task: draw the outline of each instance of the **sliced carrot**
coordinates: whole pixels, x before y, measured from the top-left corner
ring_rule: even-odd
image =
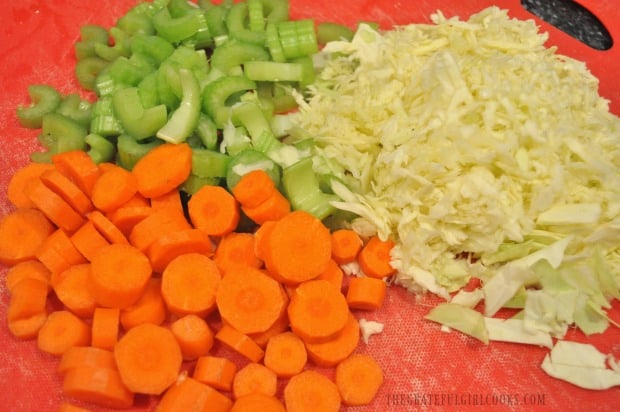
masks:
[[[337,336],[328,341],[320,343],[306,343],[306,349],[308,354],[308,358],[316,365],[320,367],[334,367],[340,362],[352,354],[357,347],[360,339],[360,328],[357,320],[354,315],[350,313],[344,328]]]
[[[383,241],[377,236],[372,236],[359,253],[358,258],[358,262],[363,273],[368,276],[375,278],[384,278],[392,275],[397,272],[390,264],[391,259],[390,252],[394,246],[394,242],[390,240]]]
[[[197,361],[192,377],[198,381],[208,385],[216,389],[224,391],[231,391],[233,379],[237,371],[237,367],[234,362],[225,357],[215,356],[200,356]]]
[[[16,208],[34,208],[36,207],[27,194],[25,189],[34,181],[39,179],[42,174],[47,171],[55,168],[53,164],[47,163],[37,163],[31,162],[16,170],[10,178],[7,189],[7,198]]]
[[[340,230],[333,231],[331,235],[332,241],[332,258],[339,264],[344,264],[352,262],[356,260],[358,254],[362,248],[363,244],[361,237],[352,229],[338,229]]]
[[[59,408],[59,412],[90,412],[90,410],[73,404],[66,401],[63,401],[60,406]]]
[[[232,412],[286,412],[284,405],[277,397],[258,393],[253,393],[237,399],[230,410]]]
[[[383,305],[387,292],[387,283],[382,279],[367,277],[352,277],[349,282],[346,297],[347,302],[350,308],[364,310],[374,310],[378,309]]]
[[[331,259],[328,264],[324,272],[323,272],[315,279],[321,279],[329,281],[332,284],[339,290],[341,290],[343,285],[344,275],[343,271],[335,260]]]
[[[164,301],[161,295],[161,278],[150,278],[144,292],[134,304],[126,308],[122,309],[120,316],[120,321],[124,331],[143,323],[150,323],[158,325],[162,324],[166,318],[166,309]]]
[[[270,338],[265,349],[264,364],[269,368],[275,372],[278,377],[288,378],[301,372],[306,365],[308,357],[304,342],[295,334],[291,332],[284,332]]]
[[[223,236],[235,230],[240,220],[240,213],[239,206],[235,198],[223,187],[217,186],[206,185],[193,194],[188,202],[188,211],[192,224],[197,228],[202,230],[207,234],[211,236]]]
[[[82,318],[91,317],[97,307],[97,303],[90,289],[91,267],[89,263],[74,264],[61,272],[54,272],[51,279],[51,283],[57,297],[64,305],[66,309],[70,310],[73,313]]]
[[[9,321],[7,323],[8,331],[16,338],[22,340],[28,340],[36,338],[39,331],[45,322],[48,314],[44,312],[26,318]]]
[[[122,380],[129,390],[136,393],[160,395],[175,382],[180,371],[183,359],[180,347],[171,331],[166,327],[145,323],[134,327],[125,333],[119,340],[114,349],[115,360]]]
[[[37,279],[29,278],[23,280],[14,286],[10,298],[7,313],[7,319],[9,322],[26,319],[46,312],[46,307],[48,291],[48,283]]]
[[[262,265],[262,261],[255,254],[255,242],[254,235],[249,233],[237,232],[233,232],[222,237],[215,251],[214,260],[224,277],[228,271],[238,268],[240,266],[245,265],[259,269]]]
[[[270,234],[267,239],[269,256],[265,260],[265,264],[270,272],[284,279],[286,283],[295,284],[317,277],[325,271],[331,258],[331,238],[329,230],[321,221],[309,213],[299,210],[290,213],[276,222]]]
[[[89,261],[95,256],[100,248],[110,244],[110,243],[96,228],[92,221],[88,220],[70,236],[71,241],[77,250]]]
[[[278,318],[271,327],[263,332],[249,334],[248,336],[262,348],[265,348],[270,338],[289,329],[289,322],[287,308],[290,300],[283,286],[280,287],[282,296],[285,302],[282,312]]]
[[[101,233],[106,240],[111,243],[128,244],[129,242],[123,233],[101,212],[97,210],[95,210],[86,216],[94,225],[97,230]]]
[[[32,259],[20,262],[9,268],[6,274],[5,283],[8,291],[11,293],[15,285],[24,279],[33,278],[44,282],[49,285],[51,273],[40,261]]]
[[[297,287],[290,301],[288,308],[288,314],[292,330],[306,342],[324,342],[333,338],[342,331],[349,317],[349,309],[344,295],[326,280],[312,280],[303,283]]]
[[[169,311],[176,315],[195,314],[201,316],[205,316],[213,311],[216,307],[216,293],[221,283],[221,275],[212,259],[202,254],[196,253],[186,253],[178,256],[170,262],[163,272],[162,277],[161,293]]]
[[[291,207],[289,200],[278,190],[274,190],[267,199],[256,206],[252,207],[246,206],[242,206],[241,208],[245,214],[254,222],[258,224],[262,224],[267,221],[274,220],[278,220],[290,213]]]
[[[373,357],[367,354],[361,354],[352,355],[338,364],[335,371],[335,375],[334,379],[344,404],[354,406],[367,405],[371,403],[375,397],[383,383],[383,372],[381,367]]]
[[[108,212],[116,209],[131,199],[137,192],[137,183],[135,175],[129,171],[119,166],[113,166],[101,173],[93,185],[91,195],[92,203],[100,210],[104,212]]]
[[[253,362],[258,362],[264,357],[264,350],[254,342],[248,335],[244,334],[230,326],[231,325],[224,324],[216,334],[215,338],[222,343]]]
[[[57,367],[57,372],[61,375],[63,375],[71,369],[78,367],[87,367],[98,368],[117,369],[113,352],[109,350],[91,346],[73,346],[65,351],[61,357]]]
[[[171,323],[170,328],[180,346],[184,360],[193,360],[203,356],[207,355],[213,346],[214,342],[214,335],[210,327],[204,319],[194,314],[188,314],[178,319]]]
[[[264,261],[268,258],[269,254],[269,246],[267,241],[272,231],[275,226],[276,221],[266,221],[259,226],[254,233],[254,253],[260,260]]]
[[[70,179],[56,169],[52,169],[42,174],[40,178],[45,185],[57,194],[65,201],[76,211],[80,214],[83,215],[93,210],[93,205],[91,199]]]
[[[242,333],[247,334],[264,332],[272,326],[281,315],[286,303],[279,283],[259,270],[248,266],[228,273],[222,280],[216,294],[217,307],[221,317],[233,327]]]
[[[183,183],[190,174],[192,163],[192,151],[189,145],[185,143],[177,144],[166,143],[156,147],[138,160],[132,171],[137,180],[138,190],[142,195],[148,198],[157,197],[168,193]]]
[[[135,225],[153,213],[153,209],[149,206],[128,206],[124,205],[111,213],[108,217],[111,223],[115,225],[122,233],[125,237],[129,237],[131,231]]]
[[[170,208],[183,212],[183,206],[180,192],[178,188],[171,189],[171,191],[156,197],[152,197],[150,200],[150,205],[153,209]]]
[[[69,236],[61,229],[58,229],[49,236],[38,249],[36,253],[36,257],[40,261],[49,269],[52,274],[61,272],[76,264],[86,263],[87,261],[74,245]]]
[[[292,412],[312,412],[316,411],[327,412],[334,412],[339,411],[341,404],[341,397],[335,383],[327,377],[319,372],[314,370],[306,370],[292,377],[287,383],[284,389],[284,401],[287,411]]]
[[[120,309],[116,308],[111,308],[97,307],[93,314],[91,329],[91,346],[103,349],[112,350],[117,342],[119,334]]]
[[[268,199],[276,189],[274,182],[265,171],[261,169],[256,169],[258,170],[251,171],[243,175],[235,186],[231,190],[234,196],[241,205],[252,208],[257,206]]]
[[[148,255],[155,272],[162,273],[171,261],[176,257],[182,254],[194,253],[206,255],[212,255],[213,251],[213,246],[209,237],[202,230],[191,228],[172,232],[164,234],[154,241],[150,246],[148,250]]]
[[[234,398],[237,399],[250,394],[257,393],[263,394],[269,396],[275,396],[277,391],[277,375],[273,371],[262,364],[258,363],[249,363],[237,371],[233,380],[232,389]]]
[[[3,217],[0,221],[0,263],[8,266],[17,264],[22,261],[34,259],[38,249],[55,230],[54,226],[46,217],[42,212],[36,209],[16,209]]]
[[[141,296],[147,285],[152,273],[151,265],[146,256],[136,248],[127,244],[111,244],[101,248],[91,261],[91,289],[94,297],[98,304],[105,307],[126,308],[135,303]]]
[[[90,196],[92,188],[100,173],[98,166],[86,152],[81,150],[74,150],[56,154],[52,156],[52,161],[58,170],[73,181],[86,195]]]
[[[134,402],[134,394],[123,384],[118,370],[106,368],[88,367],[86,366],[73,368],[67,371],[63,378],[63,386],[62,390],[64,395],[70,398],[106,407],[117,409],[128,408],[132,406]]]
[[[37,338],[37,345],[41,351],[57,356],[60,356],[71,347],[76,346],[86,346],[90,344],[91,334],[90,328],[88,324],[69,311],[65,310],[59,310],[49,314],[45,322],[39,331]]]
[[[229,412],[232,406],[233,401],[225,395],[213,388],[196,380],[189,377],[185,377],[169,388],[165,393],[157,406],[157,412],[175,412],[198,411],[221,412]]]
[[[182,213],[172,209],[162,209],[158,210],[153,210],[153,212],[134,226],[129,236],[129,242],[143,252],[147,252],[151,244],[156,240],[165,234],[182,230],[191,229],[191,226]]]
[[[119,208],[130,207],[138,207],[136,206],[145,207],[151,207],[151,200],[146,198],[138,192],[136,192],[129,200],[122,204]]]

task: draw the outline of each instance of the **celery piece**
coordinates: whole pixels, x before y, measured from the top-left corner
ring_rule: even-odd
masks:
[[[140,53],[148,56],[154,59],[159,65],[170,56],[174,52],[175,48],[170,42],[159,36],[155,35],[136,34],[132,37],[131,48],[131,53]]]
[[[146,75],[140,82],[137,86],[139,96],[143,107],[148,108],[153,107],[160,104],[159,96],[157,88],[157,72],[153,72]]]
[[[197,6],[194,4],[186,0],[169,0],[168,5],[168,9],[172,17],[176,18],[184,16],[197,10]]]
[[[121,56],[128,57],[131,52],[129,46],[130,36],[118,27],[112,27],[108,30],[110,35],[114,40],[114,44],[111,46],[107,44],[99,43],[95,43],[93,47],[96,55],[101,58],[107,61],[112,61]]]
[[[104,96],[93,103],[91,113],[90,132],[104,136],[117,136],[123,132],[123,129],[114,112],[112,100],[112,96]]]
[[[262,152],[267,153],[282,144],[275,137],[271,129],[271,124],[260,107],[257,103],[250,101],[244,101],[233,106],[233,119],[245,127],[249,134],[253,145],[256,149]]]
[[[189,38],[195,34],[206,25],[206,20],[199,15],[203,13],[197,9],[193,12],[179,17],[173,17],[168,9],[164,8],[153,16],[153,23],[156,30],[157,34],[166,40],[172,43],[176,43]]]
[[[266,35],[265,44],[270,54],[273,61],[278,62],[285,62],[286,60],[280,39],[277,27],[275,23],[268,23],[266,27],[265,34]]]
[[[80,27],[80,40],[74,44],[74,49],[77,60],[81,60],[88,57],[96,56],[94,48],[94,44],[98,43],[107,45],[109,40],[109,35],[107,29],[102,26],[93,24],[87,24]]]
[[[205,147],[210,150],[216,150],[218,143],[218,130],[215,124],[211,118],[207,115],[201,112],[195,129],[194,133],[200,140],[202,144]]]
[[[248,5],[247,2],[240,2],[233,5],[226,16],[226,24],[229,35],[233,38],[244,42],[261,46],[265,45],[265,35],[264,31],[252,31],[245,25],[249,17]]]
[[[276,23],[289,20],[289,0],[260,0],[263,4],[265,16],[268,23]]]
[[[228,31],[226,25],[226,16],[228,12],[228,9],[222,5],[217,5],[210,8],[205,12],[205,16],[208,28],[213,38],[218,38],[216,37],[227,35]]]
[[[226,177],[227,169],[230,160],[230,156],[216,151],[205,149],[192,149],[192,165],[191,174],[201,177],[212,177],[221,178]]]
[[[94,91],[95,89],[95,81],[100,72],[109,64],[106,60],[96,56],[92,56],[88,57],[85,57],[77,61],[75,68],[75,75],[80,86],[87,90]]]
[[[122,84],[130,86],[135,86],[143,79],[144,75],[153,70],[145,71],[144,67],[141,67],[135,64],[128,58],[124,56],[120,56],[109,64],[107,73],[116,84]],[[136,55],[134,54],[132,58]]]
[[[47,138],[50,153],[59,153],[74,150],[82,150],[86,147],[85,140],[87,133],[87,128],[66,116],[56,113],[49,113],[42,117],[42,134]]]
[[[248,10],[248,26],[251,31],[265,31],[265,26],[266,20],[264,14],[263,0],[247,0]]]
[[[154,136],[157,132],[167,121],[167,111],[164,105],[160,105],[145,109],[142,104],[137,87],[128,87],[116,91],[112,97],[113,108],[116,115],[126,133],[139,140]]]
[[[202,94],[202,109],[212,118],[219,129],[223,129],[226,124],[229,120],[231,116],[231,107],[227,105],[229,98],[239,92],[244,92],[248,90],[253,90],[257,87],[255,82],[243,76],[225,76],[217,79],[206,85]]]
[[[181,83],[183,96],[179,106],[172,114],[170,118],[162,128],[156,132],[156,136],[161,139],[173,143],[179,143],[185,140],[194,130],[198,122],[201,109],[201,101],[200,88],[195,76],[190,70],[183,68],[179,70],[179,75]]]
[[[227,167],[226,176],[226,185],[231,190],[239,181],[243,175],[255,170],[265,170],[276,186],[280,186],[282,169],[271,159],[265,154],[252,148],[248,148],[238,153],[231,157]]]
[[[301,63],[284,62],[262,61],[249,61],[244,64],[245,75],[250,79],[256,81],[270,81],[274,82],[281,81],[290,81],[301,82],[303,79],[303,67]]]
[[[27,128],[41,128],[43,116],[56,110],[61,102],[61,94],[53,87],[48,85],[38,84],[34,84],[29,86],[27,90],[32,102],[30,106],[18,106],[16,114],[21,125]]]
[[[195,194],[198,190],[204,186],[217,186],[220,184],[221,178],[215,177],[202,177],[190,174],[186,180],[181,184],[180,189],[184,192],[190,195]]]
[[[299,80],[299,88],[302,90],[306,89],[308,86],[314,83],[316,76],[316,74],[313,60],[311,55],[306,55],[291,59],[291,63],[299,64],[301,67],[301,76]]]
[[[291,20],[278,23],[277,27],[280,40],[286,59],[294,58],[302,56],[315,54],[318,50],[318,44],[314,21],[310,19],[304,19],[300,20]]]
[[[211,57],[211,66],[220,70],[226,74],[232,67],[240,65],[250,61],[258,60],[259,61],[266,61],[270,60],[270,53],[262,46],[233,39],[226,42],[220,46],[215,48]]]
[[[84,127],[89,127],[91,118],[92,105],[89,101],[82,99],[78,93],[72,93],[63,97],[60,104],[56,110],[56,112],[72,119]]]
[[[117,164],[129,170],[133,169],[134,166],[138,160],[151,150],[164,143],[162,140],[156,139],[144,143],[140,142],[130,135],[122,134],[117,138]]]
[[[331,205],[330,201],[335,201],[339,199],[336,195],[323,193],[320,189],[318,179],[312,167],[312,158],[307,157],[290,166],[285,168],[282,173],[282,182],[285,193],[291,204],[293,210],[303,210],[322,220],[335,212],[335,207]]]
[[[111,141],[104,137],[98,134],[90,133],[84,138],[85,142],[88,146],[87,153],[95,163],[100,164],[98,163],[113,161],[115,153],[115,146]]]
[[[351,41],[354,35],[354,31],[348,27],[344,25],[336,23],[330,22],[321,22],[317,24],[317,40],[319,44],[325,44],[332,41]]]
[[[222,141],[220,145],[220,151],[227,153],[230,155],[234,155],[252,146],[251,140],[243,126],[235,127],[232,122],[228,122],[222,130]]]
[[[177,73],[179,68],[179,64],[168,60],[165,60],[160,66],[157,71],[157,75],[156,90],[160,103],[165,105],[170,110],[174,110],[180,103],[182,91],[179,84],[175,85],[177,78]],[[178,95],[177,92],[177,85],[178,89]]]
[[[138,34],[142,34],[151,35],[155,33],[155,29],[150,15],[141,7],[134,6],[116,21],[116,26],[118,27],[131,36]]]

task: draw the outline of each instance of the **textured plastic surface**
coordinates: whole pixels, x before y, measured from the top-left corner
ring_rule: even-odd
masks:
[[[539,368],[547,349],[495,342],[487,346],[456,332],[442,333],[436,325],[421,319],[436,300],[432,295],[419,299],[399,288],[392,288],[384,306],[379,312],[367,314],[366,318],[385,323],[384,333],[371,337],[369,345],[361,344],[357,351],[372,353],[386,371],[385,383],[374,404],[365,408],[348,408],[352,411],[463,410],[487,410],[612,411],[620,404],[620,388],[599,392],[584,390],[548,376]],[[6,198],[6,186],[13,171],[27,162],[29,153],[37,149],[36,132],[20,128],[15,116],[16,105],[28,103],[27,86],[34,83],[52,84],[65,93],[80,90],[73,75],[74,64],[73,43],[78,39],[80,24],[94,23],[110,27],[136,0],[100,0],[95,2],[78,0],[22,0],[4,3],[0,16],[0,165],[0,215],[12,210]],[[18,342],[8,332],[5,321],[8,298],[3,279],[7,268],[1,268],[0,276],[0,411],[56,411],[62,401],[60,380],[55,371],[57,359],[39,352],[34,341]],[[511,10],[511,15],[520,18],[535,18],[521,7],[518,0],[291,0],[293,17],[312,17],[318,20],[339,22],[353,26],[358,20],[377,21],[385,28],[398,24],[429,21],[429,15],[438,9],[448,16],[457,15],[464,18],[492,4]],[[619,44],[604,52],[594,50],[537,19],[542,29],[550,33],[549,45],[556,45],[561,53],[586,61],[591,71],[601,80],[600,93],[610,100],[613,112],[620,113],[620,88],[615,80],[620,66]],[[582,1],[606,24],[613,38],[620,41],[619,11],[614,1]],[[575,331],[569,331],[567,339],[590,342],[603,352],[620,356],[620,330],[612,327],[605,334],[587,338]],[[135,411],[155,410],[154,400],[138,396]],[[620,323],[620,305],[616,302],[609,315]]]

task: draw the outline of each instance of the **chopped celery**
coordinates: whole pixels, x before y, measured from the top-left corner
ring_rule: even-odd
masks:
[[[117,163],[121,166],[129,170],[133,169],[136,162],[151,150],[159,145],[165,143],[161,140],[155,139],[145,143],[140,142],[130,135],[124,134],[117,137]]]
[[[244,42],[261,46],[265,45],[265,32],[259,30],[253,31],[248,28],[245,23],[249,18],[248,2],[240,2],[234,4],[230,9],[226,17],[226,24],[229,35],[233,38]]]
[[[234,67],[253,60],[265,61],[269,60],[270,55],[266,49],[262,46],[233,39],[226,42],[220,46],[215,48],[211,57],[211,66],[220,70],[227,74],[229,70]]]
[[[216,186],[220,184],[221,178],[215,177],[202,177],[191,174],[180,187],[182,191],[191,195],[196,193],[202,187],[207,185],[212,186]]]
[[[232,156],[228,164],[226,175],[226,185],[231,190],[238,182],[242,176],[254,170],[264,170],[274,182],[276,186],[280,186],[281,176],[281,168],[271,159],[265,154],[252,148],[248,148]]]
[[[252,147],[251,141],[244,127],[236,127],[229,121],[225,126],[222,132],[223,139],[220,148],[220,152],[225,152],[231,155],[234,155],[248,148]]]
[[[28,87],[28,93],[32,101],[31,106],[18,106],[17,111],[17,116],[21,125],[28,128],[41,128],[43,117],[47,114],[55,111],[61,103],[61,95],[53,86],[35,84]]]
[[[94,91],[95,89],[95,81],[97,77],[108,64],[107,61],[97,56],[89,56],[81,59],[76,63],[75,70],[75,74],[78,82],[83,89]]]
[[[192,149],[192,166],[191,173],[196,176],[206,178],[208,177],[213,178],[224,178],[227,174],[227,170],[230,159],[228,155],[208,149]]]
[[[265,31],[265,18],[264,13],[263,0],[247,0],[248,10],[248,19],[249,21],[248,26],[251,31]]]
[[[231,107],[227,103],[230,97],[239,92],[244,92],[248,90],[254,90],[256,87],[256,83],[242,76],[225,76],[215,80],[207,85],[203,91],[202,98],[202,107],[205,112],[211,116],[218,128],[223,129],[226,124],[229,120],[231,116]]]
[[[317,40],[319,44],[325,44],[332,41],[351,41],[354,35],[354,31],[348,27],[341,24],[330,22],[321,22],[317,24]]]
[[[267,153],[282,144],[275,137],[271,129],[270,123],[262,110],[257,103],[250,101],[244,101],[233,106],[233,118],[245,127],[249,134],[253,145],[256,149],[262,152]]]
[[[157,34],[166,40],[172,43],[177,43],[183,40],[185,40],[196,34],[200,29],[206,26],[206,22],[203,15],[201,18],[202,11],[197,10],[192,13],[188,13],[179,17],[173,17],[168,9],[169,8],[164,8],[153,16],[153,21]]]
[[[266,19],[268,23],[277,23],[283,21],[289,20],[289,0],[261,0],[264,8]]]
[[[160,128],[167,122],[167,111],[165,105],[160,105],[145,109],[142,104],[137,88],[133,87],[130,87],[116,91],[112,97],[114,112],[122,125],[124,131],[139,140],[141,140],[155,135]]]
[[[179,143],[185,140],[194,130],[198,122],[201,110],[201,100],[199,84],[192,72],[187,69],[179,69],[179,75],[183,92],[183,97],[179,106],[172,114],[170,118],[167,122],[156,134],[157,138],[173,143]]]
[[[172,43],[157,35],[149,35],[139,34],[132,37],[131,48],[132,53],[140,53],[148,56],[154,59],[157,63],[161,64],[165,60],[173,53],[175,49]]]
[[[97,43],[108,45],[109,36],[108,31],[103,26],[92,24],[82,25],[80,29],[80,40],[75,43],[74,47],[76,58],[79,60],[89,57],[97,56],[94,49],[94,44]]]
[[[276,62],[285,62],[286,60],[280,39],[277,27],[275,23],[268,23],[266,27],[266,38],[265,42],[268,49],[270,53],[272,60]]]
[[[98,164],[104,162],[108,162],[114,160],[115,151],[115,147],[113,143],[109,140],[103,136],[91,133],[86,136],[84,140],[88,146],[88,150],[87,152],[93,161]]]
[[[205,16],[208,28],[211,34],[215,38],[228,34],[228,32],[225,21],[226,21],[226,16],[228,12],[227,8],[222,5],[217,5],[210,8],[205,12]]]
[[[157,79],[158,75],[157,72],[153,72],[146,75],[140,82],[137,86],[139,96],[142,104],[144,108],[149,108],[160,104],[159,94],[157,88]]]
[[[114,44],[110,46],[111,45],[100,43],[95,43],[93,46],[95,54],[99,57],[107,61],[112,61],[121,56],[129,57],[131,50],[130,52],[129,46],[130,36],[118,27],[111,27],[109,31],[110,36],[114,39]]]
[[[250,79],[256,81],[270,81],[274,82],[279,81],[294,81],[299,82],[303,80],[303,68],[302,64],[289,62],[257,61],[249,61],[244,64],[245,75]]]
[[[211,118],[204,113],[200,113],[198,121],[194,132],[199,138],[201,142],[207,149],[214,150],[217,148],[218,142],[218,130],[215,124]]]
[[[87,128],[66,116],[56,113],[47,113],[42,120],[42,137],[47,143],[47,148],[51,154],[60,153],[73,150],[82,150],[86,147],[85,138],[87,134]]]
[[[92,107],[92,104],[88,101],[83,99],[76,93],[72,93],[63,97],[60,104],[55,112],[68,117],[75,121],[84,127],[88,127],[90,123]]]

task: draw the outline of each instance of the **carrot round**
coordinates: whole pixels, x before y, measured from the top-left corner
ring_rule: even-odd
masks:
[[[177,144],[165,143],[156,147],[140,158],[133,168],[132,172],[136,178],[138,191],[144,196],[148,198],[158,197],[167,193],[176,188],[184,182],[190,174],[192,163],[192,151],[189,145],[185,143]]]
[[[58,170],[73,181],[86,195],[90,196],[92,188],[100,173],[99,167],[85,151],[79,150],[71,150],[73,151],[62,152],[52,156],[52,161]]]
[[[11,294],[15,285],[19,283],[21,280],[30,278],[39,280],[49,284],[51,273],[40,261],[32,259],[30,260],[22,261],[11,267],[9,269],[6,274],[5,283],[7,289]]]
[[[162,296],[170,312],[180,316],[187,314],[196,314],[200,316],[205,316],[214,310],[216,306],[216,292],[219,288],[221,283],[221,275],[212,259],[202,254],[196,253],[189,253],[180,255],[171,261],[163,272],[161,290]]]
[[[126,244],[111,244],[101,248],[91,261],[91,289],[94,297],[99,305],[107,307],[125,308],[130,306],[136,302],[142,294],[152,273],[151,265],[146,256],[133,246]]]
[[[72,234],[70,238],[73,244],[80,253],[89,261],[95,256],[100,248],[109,244],[109,241],[97,230],[92,221],[88,220],[78,229]]]
[[[125,237],[129,237],[131,231],[135,225],[150,215],[154,210],[149,206],[142,205],[138,206],[130,206],[124,205],[108,215],[109,220],[120,230]]]
[[[258,226],[254,234],[254,253],[257,257],[263,261],[269,257],[269,246],[267,241],[275,225],[276,221],[267,221]]]
[[[183,205],[180,192],[178,188],[174,188],[174,189],[166,193],[156,197],[152,197],[150,200],[150,205],[154,210],[165,208],[171,208],[183,212]]]
[[[350,279],[346,295],[347,302],[350,308],[364,310],[374,310],[378,309],[383,305],[387,292],[387,283],[382,279],[367,277],[354,277]]]
[[[170,330],[162,326],[144,323],[129,330],[121,337],[114,348],[114,355],[121,378],[126,387],[133,392],[138,393],[159,395],[174,383],[180,371],[182,363],[182,354],[178,343]]]
[[[113,166],[102,172],[94,183],[92,189],[91,195],[92,203],[100,210],[104,212],[108,212],[116,209],[131,199],[137,192],[137,183],[135,175],[129,171],[119,166]]]
[[[233,379],[237,371],[237,367],[234,362],[225,357],[215,356],[200,356],[197,361],[192,377],[198,381],[208,385],[216,389],[224,391],[231,391]]]
[[[119,327],[120,309],[116,308],[111,308],[97,307],[93,313],[91,329],[91,345],[98,348],[112,350],[117,342],[119,334]]]
[[[67,234],[62,229],[58,229],[50,235],[45,240],[36,252],[36,258],[44,264],[51,272],[53,277],[54,273],[58,273],[63,271],[73,265],[87,262],[83,255],[77,249]]]
[[[167,314],[165,304],[161,295],[161,278],[150,278],[143,293],[140,297],[137,302],[121,311],[120,316],[120,323],[124,330],[128,330],[142,323],[150,323],[160,325],[166,318]]]
[[[185,377],[170,387],[163,395],[157,406],[157,412],[205,411],[214,412],[228,412],[232,406],[233,401],[225,395],[219,391],[190,377]]]
[[[262,364],[258,363],[249,363],[238,370],[233,379],[232,387],[233,397],[237,399],[254,393],[258,393],[269,396],[275,396],[277,389],[277,375],[273,371]]]
[[[98,210],[94,210],[86,216],[92,222],[95,227],[103,236],[107,241],[111,243],[128,244],[129,242],[125,236],[102,212]]]
[[[376,395],[383,383],[383,372],[380,366],[374,358],[367,354],[355,354],[340,362],[336,368],[334,380],[341,396],[344,404],[353,406],[366,405],[370,404]]]
[[[8,266],[16,264],[22,261],[33,259],[38,249],[55,230],[54,226],[41,211],[34,209],[16,209],[3,217],[0,221],[0,263]]]
[[[287,310],[290,299],[283,286],[280,287],[282,296],[284,300],[285,304],[281,313],[277,320],[273,323],[271,327],[266,330],[262,332],[249,334],[248,336],[262,348],[265,348],[268,342],[271,337],[279,334],[288,330],[289,328],[289,323],[288,314]]]
[[[288,315],[292,330],[306,342],[324,342],[333,338],[342,331],[349,317],[349,309],[344,295],[329,282],[325,280],[312,280],[303,283],[297,287],[291,298],[288,308]]]
[[[255,268],[260,268],[263,262],[255,255],[255,242],[254,235],[249,233],[233,232],[221,238],[215,251],[214,260],[216,264],[224,276],[229,271],[239,267],[245,265]]]
[[[341,290],[343,285],[344,276],[344,272],[338,264],[334,259],[330,259],[330,260],[324,272],[323,272],[315,279],[321,279],[329,281],[333,285],[339,290]]]
[[[47,312],[43,312],[26,318],[13,320],[7,322],[8,331],[16,338],[22,340],[27,340],[34,339],[45,322],[47,318]]]
[[[358,258],[358,262],[363,273],[368,276],[375,278],[384,278],[393,275],[396,271],[390,264],[391,259],[390,252],[394,246],[394,242],[390,240],[383,241],[377,236],[372,236],[359,253]]]
[[[259,346],[247,335],[242,333],[226,323],[224,323],[220,330],[216,333],[215,338],[222,343],[236,352],[253,362],[258,362],[264,357],[264,350]]]
[[[363,242],[360,236],[352,229],[339,229],[331,233],[332,243],[332,258],[339,264],[344,264],[352,262],[356,260],[358,254],[362,248]]]
[[[309,359],[316,365],[320,367],[333,367],[353,353],[357,347],[360,339],[360,329],[358,321],[352,313],[349,313],[349,317],[343,330],[335,337],[325,342],[317,343],[312,343],[306,342],[306,348]]]
[[[309,213],[299,210],[290,213],[276,222],[267,239],[269,256],[264,260],[269,271],[284,279],[286,283],[296,284],[319,276],[326,268],[331,258],[331,238],[329,230],[321,221]]]
[[[209,237],[201,230],[192,228],[168,233],[161,236],[152,243],[148,250],[148,255],[154,271],[158,273],[162,273],[171,261],[176,257],[182,254],[195,253],[209,255],[213,253],[213,246]]]
[[[268,173],[261,169],[257,169],[249,172],[243,175],[235,186],[230,190],[239,203],[246,207],[255,207],[269,198],[276,189],[274,181],[269,177]]]
[[[244,267],[231,272],[224,276],[217,291],[216,296],[217,307],[222,318],[241,333],[247,334],[263,332],[271,327],[281,315],[286,303],[279,283],[259,270],[251,267]]]
[[[154,211],[134,226],[129,235],[129,242],[140,250],[146,253],[151,244],[164,235],[170,233],[182,230],[192,229],[191,226],[183,214],[178,211],[171,209],[162,209]]]
[[[265,349],[264,364],[269,368],[275,372],[278,377],[288,378],[301,372],[306,365],[308,357],[304,342],[295,334],[291,332],[284,332],[270,338]]]
[[[123,383],[119,373],[116,369],[92,367],[83,366],[69,369],[65,374],[63,378],[63,394],[68,397],[78,400],[95,404],[101,406],[119,409],[132,407],[134,400],[134,393],[127,389]]]
[[[56,272],[52,275],[51,284],[58,299],[64,304],[65,308],[82,318],[91,317],[95,311],[97,303],[90,289],[91,267],[89,263],[74,264],[61,272]]]
[[[66,310],[59,310],[49,314],[45,322],[39,331],[37,338],[37,344],[40,350],[53,355],[58,356],[62,355],[65,351],[74,346],[85,346],[90,344],[91,332],[89,325],[72,313]]]
[[[312,412],[316,411],[327,412],[334,412],[339,411],[341,404],[341,397],[338,391],[336,384],[326,376],[317,371],[311,370],[306,370],[296,375],[289,380],[284,389],[284,401],[287,411],[292,412]]]
[[[37,322],[41,320],[41,314],[45,320],[48,289],[48,283],[37,279],[30,278],[24,279],[13,287],[10,297],[7,312],[7,320],[10,326],[12,324],[17,325],[18,321],[24,326],[30,326],[34,328],[38,323],[39,329],[42,325]],[[30,319],[35,319],[31,322],[26,322]]]
[[[65,351],[61,357],[57,367],[57,372],[61,375],[63,375],[71,369],[79,367],[105,368],[110,369],[117,369],[113,351],[91,346],[73,346]]]
[[[274,189],[268,198],[264,201],[253,207],[245,206],[241,207],[246,216],[250,218],[254,222],[258,224],[262,224],[267,221],[274,220],[278,220],[290,213],[291,207],[289,200],[278,190]]]
[[[55,169],[54,165],[49,163],[37,163],[31,162],[16,170],[10,178],[7,189],[7,198],[16,208],[34,208],[36,207],[26,193],[26,188],[34,181],[39,179],[44,172]]]
[[[240,213],[239,206],[235,198],[225,189],[219,186],[206,185],[193,194],[188,203],[188,211],[192,224],[197,228],[202,230],[207,234],[213,236],[223,236],[235,230],[240,220]]]
[[[286,412],[284,405],[277,397],[258,393],[254,393],[238,398],[235,402],[230,410],[232,412]]]
[[[189,314],[178,319],[171,323],[170,328],[180,346],[184,360],[193,360],[203,356],[207,355],[213,346],[214,342],[214,334],[205,320],[197,315]]]
[[[93,205],[91,199],[71,180],[56,169],[52,169],[42,174],[40,178],[45,185],[57,194],[82,216],[93,210]]]

